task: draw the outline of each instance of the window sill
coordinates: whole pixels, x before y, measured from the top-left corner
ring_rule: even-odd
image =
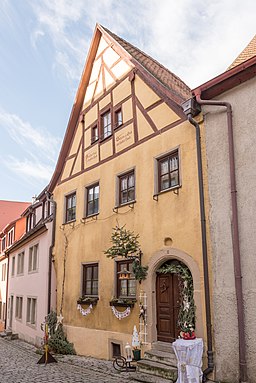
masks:
[[[176,190],[177,192],[176,194],[178,194],[178,188],[179,190],[181,187],[181,185],[176,185],[178,186],[174,186],[170,188],[162,190],[158,192],[153,195],[153,199],[155,196],[156,198],[161,195],[168,192],[173,191],[175,193]]]
[[[137,302],[136,298],[122,298],[116,299],[118,298],[114,299],[113,299],[109,302],[110,306],[121,307],[134,307],[135,303]]]
[[[83,304],[88,305],[93,304],[91,305],[96,305],[99,299],[99,297],[92,297],[86,296],[88,297],[82,297],[77,300],[77,304]]]
[[[68,224],[76,222],[76,219],[68,221],[67,222],[63,222],[62,226],[63,225],[68,225]]]
[[[135,202],[136,204],[136,200],[133,200],[119,205],[117,205],[112,209],[117,210],[120,208],[130,206],[133,210],[134,206]]]
[[[95,217],[97,217],[99,214],[99,212],[95,213],[92,214],[88,215],[87,214],[84,218],[83,216],[83,220],[89,219]]]
[[[106,137],[104,137],[100,138],[99,142],[102,143],[106,141],[111,138],[112,138],[113,134],[112,133]]]

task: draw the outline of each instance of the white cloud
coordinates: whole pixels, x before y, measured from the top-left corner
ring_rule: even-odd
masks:
[[[178,75],[192,87],[201,83],[224,71],[251,39],[255,32],[255,20],[256,4],[254,0],[214,0],[185,0],[173,1],[167,0],[135,1],[131,0],[117,2],[113,0],[89,1],[76,0],[75,4],[72,0],[42,0],[38,2],[30,2],[37,17],[40,28],[50,35],[56,50],[56,65],[63,68],[70,79],[79,80],[94,27],[97,21],[102,24],[140,48],[168,67],[171,71]]]
[[[29,122],[24,122],[19,116],[7,112],[0,108],[0,127],[6,130],[12,139],[14,141],[25,151],[35,155],[37,159],[39,155],[42,156],[50,161],[55,161],[57,152],[60,144],[60,139],[56,137],[51,134],[46,130],[41,130],[33,128]]]
[[[28,159],[20,160],[10,155],[3,161],[6,167],[13,172],[31,182],[31,181],[36,180],[43,181],[46,183],[48,183],[53,173],[53,169],[51,166],[43,164],[38,161],[32,161]]]

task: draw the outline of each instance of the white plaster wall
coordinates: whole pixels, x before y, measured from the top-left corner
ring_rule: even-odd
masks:
[[[2,301],[2,318],[3,316],[3,304],[6,303],[6,292],[7,280],[8,264],[8,259],[6,258],[0,262],[0,301]],[[2,268],[5,263],[6,265],[6,274],[5,281],[2,281]],[[4,325],[4,322],[1,323],[1,318],[0,320],[0,327],[1,329],[1,324]],[[3,330],[3,327],[2,328]]]
[[[234,382],[238,382],[239,369],[238,358],[238,336],[237,317],[231,232],[232,228],[228,148],[227,123],[227,116],[224,108],[208,107],[203,107],[206,125],[206,142],[210,206],[210,227],[212,244],[213,268],[213,297],[214,329],[216,373],[217,378]],[[256,80],[252,79],[219,97],[219,100],[231,102],[233,113],[235,157],[240,238],[242,277],[244,296],[248,373],[250,382],[256,382],[256,345],[253,332],[256,315],[256,264],[255,260],[256,238],[255,216],[256,162],[256,119],[255,115],[256,109]]]
[[[43,337],[43,333],[40,326],[47,314],[48,292],[48,278],[49,256],[49,249],[51,242],[51,232],[52,222],[47,224],[48,230],[25,245],[14,252],[10,254],[10,273],[11,275],[12,260],[12,256],[16,255],[16,268],[14,277],[10,275],[9,281],[8,298],[12,295],[14,296],[12,327],[12,331],[19,334],[19,337],[31,343],[38,344]],[[33,326],[26,323],[27,311],[27,297],[37,298],[36,326]],[[32,246],[38,244],[38,269],[36,272],[28,273],[29,249]],[[15,314],[16,296],[23,296],[22,320],[15,319]],[[17,275],[17,256],[21,251],[25,251],[24,264],[24,275]],[[8,324],[10,327],[10,314],[8,309]],[[55,286],[52,286],[53,290],[52,291],[55,295]]]

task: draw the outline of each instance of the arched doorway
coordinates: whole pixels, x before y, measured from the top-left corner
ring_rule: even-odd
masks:
[[[185,266],[182,262],[175,260],[170,260],[161,265],[156,272],[156,303],[157,325],[157,341],[172,342],[176,340],[182,328],[181,322],[186,322],[187,318],[190,318],[189,322],[191,322],[191,316],[189,310],[194,310],[194,303],[193,298],[187,296],[187,292],[184,296],[184,288],[187,289],[188,280],[193,291],[193,282],[191,274],[187,266]],[[192,312],[192,321],[194,321],[194,316]]]

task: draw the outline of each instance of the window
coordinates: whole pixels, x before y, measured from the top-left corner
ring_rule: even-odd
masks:
[[[23,302],[23,298],[19,296],[17,296],[16,299],[16,303],[15,316],[16,318],[21,320],[22,318],[22,310]]]
[[[34,325],[36,322],[36,310],[37,302],[36,298],[27,298],[27,320],[26,320],[28,324]]]
[[[65,218],[65,222],[69,222],[75,220],[76,218],[76,193],[73,193],[67,196],[66,197],[66,207]]]
[[[98,136],[98,129],[97,125],[96,125],[92,127],[91,130],[91,143],[93,143],[97,141],[99,137]]]
[[[98,264],[96,263],[94,264],[89,264],[83,265],[83,278],[82,295],[97,296],[98,294]]]
[[[16,256],[12,257],[12,265],[11,272],[11,276],[14,276],[15,274],[15,257]]]
[[[129,260],[125,261],[121,261],[117,262],[117,293],[118,297],[136,297],[136,282],[135,277],[132,271],[132,260]],[[131,272],[130,276],[128,280],[123,279],[119,279],[119,275],[118,272],[125,270],[125,269]]]
[[[123,175],[119,176],[119,205],[125,204],[135,200],[135,177],[134,170],[132,170],[132,171]]]
[[[121,108],[119,109],[115,112],[115,128],[117,128],[123,124],[123,121],[122,112]]]
[[[36,271],[38,266],[38,244],[29,248],[29,261],[28,270],[29,272]]]
[[[13,244],[14,240],[14,229],[12,228],[8,233],[8,246],[11,246]]]
[[[179,186],[179,164],[178,151],[176,151],[166,156],[159,159],[158,160],[158,192],[160,192],[174,187]]]
[[[22,252],[18,254],[17,269],[17,274],[23,274],[24,272],[24,252]]]
[[[87,192],[87,201],[86,212],[86,216],[90,216],[98,213],[99,211],[99,185],[98,183],[96,184],[86,188]]]
[[[1,242],[2,247],[2,251],[4,251],[6,247],[6,236],[2,238],[2,244]]]
[[[4,281],[6,280],[6,266],[7,266],[5,262],[3,265],[2,263],[2,267],[1,280]]]
[[[110,110],[109,110],[101,116],[102,135],[102,139],[104,139],[108,137],[112,134],[111,115],[111,114]]]

